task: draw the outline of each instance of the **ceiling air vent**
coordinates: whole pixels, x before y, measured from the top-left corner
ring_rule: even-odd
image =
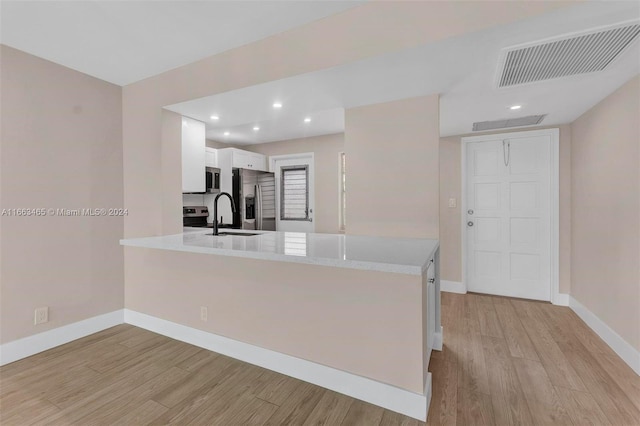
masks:
[[[497,77],[497,86],[501,88],[540,81],[575,75],[601,71],[607,68],[640,34],[640,22],[634,21],[577,34],[550,39],[507,48],[502,51],[499,63]]]
[[[530,126],[536,125],[541,123],[546,116],[546,115],[534,115],[516,118],[499,120],[491,121],[477,122],[473,123],[473,131],[483,131],[515,127]]]

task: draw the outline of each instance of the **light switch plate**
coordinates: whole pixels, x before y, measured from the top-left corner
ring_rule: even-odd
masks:
[[[453,208],[457,207],[457,199],[455,198],[449,198],[448,206],[449,208]]]

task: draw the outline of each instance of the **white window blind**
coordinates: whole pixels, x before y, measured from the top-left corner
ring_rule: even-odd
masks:
[[[262,192],[262,206],[263,210],[262,214],[263,218],[275,219],[276,215],[275,188],[275,181],[271,175],[258,175],[258,182],[261,186]]]
[[[280,211],[281,220],[309,220],[308,197],[308,166],[304,165],[302,166],[290,166],[281,168],[281,207]]]

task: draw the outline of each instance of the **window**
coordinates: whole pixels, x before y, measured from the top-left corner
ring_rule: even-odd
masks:
[[[309,206],[308,165],[302,165],[300,166],[285,166],[281,167],[281,193],[280,216],[280,220],[309,220]]]
[[[339,228],[341,232],[345,232],[346,220],[346,165],[345,154],[343,151],[339,156],[339,222]]]

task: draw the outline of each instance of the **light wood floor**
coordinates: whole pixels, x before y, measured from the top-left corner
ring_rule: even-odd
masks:
[[[145,424],[244,425],[417,425],[422,423],[316,386],[127,325],[122,325],[0,368],[0,425],[141,425]],[[629,368],[569,309],[542,303],[468,294],[460,295],[443,293],[444,352],[435,352],[430,367],[433,374],[433,395],[427,424],[509,424],[640,425],[640,378]]]
[[[435,352],[429,368],[433,375],[433,395],[428,420],[429,424],[454,424],[463,425],[484,424],[507,425],[516,424],[539,425],[640,425],[640,379],[571,309],[545,303],[473,294],[462,295],[443,293],[442,308],[445,345],[443,352]]]

